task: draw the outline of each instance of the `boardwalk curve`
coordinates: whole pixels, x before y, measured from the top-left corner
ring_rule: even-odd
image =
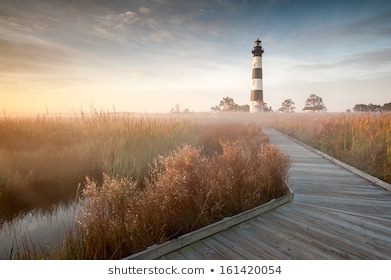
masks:
[[[339,165],[331,158],[326,158],[312,149],[293,140],[271,129],[262,129],[269,137],[272,144],[277,146],[291,158],[291,166],[289,170],[289,184],[294,194],[294,198],[289,202],[279,207],[255,216],[250,219],[170,252],[154,256],[154,258],[171,260],[186,259],[298,259],[391,259],[391,192],[386,189],[389,185],[377,182],[371,182],[369,177],[365,178],[354,172]],[[137,254],[127,259],[142,258],[142,254]]]

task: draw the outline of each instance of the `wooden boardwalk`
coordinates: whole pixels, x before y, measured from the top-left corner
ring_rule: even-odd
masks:
[[[270,138],[271,143],[277,146],[291,157],[291,166],[289,173],[289,184],[294,193],[293,200],[275,209],[258,215],[248,220],[183,247],[155,258],[169,260],[192,259],[202,260],[209,259],[294,259],[298,260],[335,259],[391,259],[391,192],[380,187],[299,144],[271,129],[262,129]],[[143,258],[143,254],[137,254],[133,258]]]

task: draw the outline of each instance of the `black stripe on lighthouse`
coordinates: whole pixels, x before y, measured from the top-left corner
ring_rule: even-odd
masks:
[[[262,68],[253,68],[252,71],[252,79],[262,79]]]
[[[263,90],[251,90],[251,99],[252,101],[263,100]]]

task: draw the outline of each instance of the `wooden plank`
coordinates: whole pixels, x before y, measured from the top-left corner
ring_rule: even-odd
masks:
[[[270,219],[264,220],[258,220],[258,218],[255,218],[250,225],[246,230],[251,231],[263,240],[267,241],[274,250],[284,254],[284,259],[308,259],[314,256],[314,252],[310,252],[303,247],[305,243],[295,238],[289,230],[288,231],[289,227],[284,226],[283,228],[276,228],[276,225],[270,224]],[[257,225],[256,221],[260,222]]]
[[[307,216],[303,219],[299,220],[296,215],[292,217],[286,215],[278,216],[279,220],[284,221],[290,228],[294,235],[305,236],[311,233],[312,235],[307,241],[307,247],[318,247],[322,249],[332,248],[335,252],[337,248],[346,258],[353,259],[364,259],[368,258],[375,259],[380,259],[387,258],[387,254],[389,250],[390,239],[388,237],[380,238],[379,232],[363,228],[353,221],[348,219],[344,219],[339,215],[326,217],[320,214],[313,215],[314,210],[312,208],[311,216]],[[302,229],[307,228],[307,231],[299,231],[300,227]],[[273,221],[267,226],[273,226]]]
[[[171,252],[171,256],[167,255],[163,256],[160,257],[161,260],[169,260],[173,259],[178,260],[186,260],[185,256],[181,254],[179,250]],[[186,253],[185,254],[188,258],[188,254]],[[192,257],[191,255],[190,257]]]
[[[259,258],[258,251],[253,249],[257,249],[250,245],[253,245],[247,241],[247,245],[245,240],[242,235],[235,234],[235,230],[231,230],[233,231],[225,231],[215,235],[212,237],[214,238],[226,247],[230,248],[231,250],[236,252],[246,260],[257,259]],[[232,254],[229,258],[231,259],[235,259],[235,258]],[[229,257],[225,256],[226,260]]]
[[[288,138],[292,141],[302,146],[318,155],[319,155],[340,166],[356,174],[381,187],[386,190],[391,191],[391,184],[388,183],[381,180],[358,169],[343,162],[328,155],[297,140],[286,135],[282,135],[287,138]]]
[[[223,235],[223,238],[232,240],[237,248],[239,247],[250,255],[245,259],[268,259],[274,257],[274,252],[272,253],[268,252],[269,250],[268,246],[261,242],[259,240],[256,236],[252,236],[248,235],[245,229],[247,226],[240,225],[233,230],[222,232],[219,236]]]
[[[232,229],[231,231],[241,236],[241,242],[245,244],[249,244],[254,252],[257,256],[257,259],[279,259],[284,258],[284,254],[281,253],[278,248],[274,246],[273,242],[268,242],[267,238],[263,238],[266,236],[260,236],[257,231],[252,228],[252,219],[251,222],[247,222],[240,225]],[[204,241],[207,242],[207,240]]]
[[[186,246],[181,248],[176,251],[170,252],[175,255],[168,258],[171,259],[176,259],[175,254],[176,252],[181,254],[181,255],[185,256],[185,259],[189,260],[205,259],[205,254],[199,252],[190,246]],[[199,244],[200,248],[201,250],[201,246]],[[166,254],[165,256],[167,256]]]
[[[209,244],[202,241],[204,240],[200,240],[188,246],[191,249],[198,253],[201,256],[198,258],[189,258],[192,259],[204,259],[213,260],[220,259],[224,256],[219,253],[221,252],[214,250],[214,248]]]
[[[212,248],[213,248],[214,253],[215,251],[219,256],[220,257],[216,259],[232,259],[241,260],[245,259],[243,255],[242,255],[236,250],[232,250],[233,247],[232,247],[231,243],[223,243],[219,241],[219,235],[217,234],[212,236],[208,238],[206,243]],[[203,243],[205,243],[205,240],[203,240]]]
[[[193,243],[197,241],[229,228],[233,226],[248,220],[263,213],[274,209],[286,203],[290,202],[293,198],[293,193],[291,192],[281,198],[274,199],[267,203],[236,215],[235,216],[226,218],[220,221],[187,234],[181,236],[176,239],[157,245],[152,246],[145,250],[129,256],[123,259],[131,260],[129,259],[151,259],[156,258]]]

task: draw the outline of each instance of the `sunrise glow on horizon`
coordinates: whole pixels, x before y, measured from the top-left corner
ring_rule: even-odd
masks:
[[[207,112],[228,95],[239,105],[250,104],[252,59],[251,51],[255,40],[259,38],[265,51],[263,55],[263,86],[265,102],[276,111],[284,100],[291,99],[296,103],[296,111],[300,111],[309,95],[314,93],[322,97],[329,112],[343,112],[357,104],[382,104],[391,102],[391,3],[387,1],[293,1],[285,0],[245,1],[181,1],[177,0],[113,1],[94,0],[88,1],[19,1],[0,1],[0,110],[6,113],[69,113],[89,110],[90,106],[102,110],[115,110],[120,112],[167,113],[176,105],[194,112]]]

